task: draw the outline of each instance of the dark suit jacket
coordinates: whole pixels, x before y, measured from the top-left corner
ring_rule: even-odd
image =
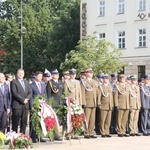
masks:
[[[52,80],[48,82],[46,86],[46,88],[48,100],[53,97],[55,101],[53,104],[53,107],[56,107],[62,104],[62,96],[61,98],[63,91],[64,93],[64,83],[60,80],[57,81],[59,82],[55,82],[54,80]]]
[[[3,110],[7,111],[7,109],[10,109],[10,105],[9,92],[9,87],[5,82],[4,85],[4,95],[2,92],[0,88],[0,111],[5,111]]]
[[[12,81],[11,84],[12,100],[12,108],[15,109],[21,109],[25,106],[26,109],[29,109],[29,102],[26,104],[23,103],[25,99],[30,99],[32,95],[32,92],[28,81],[24,80],[25,88],[25,92],[24,89],[23,90],[22,86],[18,79],[16,79]]]
[[[32,82],[30,85],[32,92],[32,96],[30,100],[30,108],[34,107],[33,106],[33,102],[35,97],[39,95],[43,95],[43,96],[47,97],[46,91],[46,87],[45,83],[41,83],[41,94],[37,86],[36,82]]]

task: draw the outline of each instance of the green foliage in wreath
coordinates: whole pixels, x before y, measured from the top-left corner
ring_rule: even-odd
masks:
[[[39,100],[45,100],[46,102],[46,100],[45,96],[41,95],[38,96],[34,98],[33,109],[31,111],[31,120],[32,128],[35,130],[38,137],[42,137],[43,135],[43,133],[41,127],[40,120],[40,116],[38,115],[39,114],[37,113],[41,111],[39,107],[40,105]]]
[[[62,96],[62,104],[57,111],[58,112],[56,112],[60,122],[60,125],[62,125],[63,129],[61,130],[66,131],[67,129],[67,118],[68,108],[66,104],[66,99],[65,98],[68,92],[69,91],[65,91]]]

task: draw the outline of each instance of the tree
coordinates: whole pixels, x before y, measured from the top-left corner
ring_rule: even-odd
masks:
[[[120,50],[115,47],[112,43],[108,42],[104,41],[106,40],[99,41],[95,35],[96,34],[94,34],[84,37],[82,41],[79,41],[78,45],[77,45],[75,50],[71,50],[68,54],[67,52],[65,60],[62,64],[61,62],[61,69],[63,70],[67,70],[71,68],[76,68],[79,75],[79,72],[84,70],[90,67],[91,69],[92,67],[95,73],[95,74],[102,73],[112,73],[121,71],[123,67],[125,64],[120,60],[120,56],[122,55]]]
[[[79,39],[79,13],[80,9],[78,1],[68,0],[22,0],[23,14],[23,25],[25,28],[25,33],[23,36],[23,55],[24,59],[23,66],[27,76],[38,70],[43,70],[46,68],[50,69],[59,68],[60,62],[64,61],[65,55],[71,49],[73,49]],[[21,52],[20,47],[21,43],[20,38],[20,16],[21,12],[20,7],[20,0],[8,0],[0,3],[0,30],[1,28],[0,36],[3,37],[1,41],[0,48],[6,51],[6,54],[1,64],[0,69],[3,73],[8,72],[16,73],[16,71],[20,66],[20,54]]]
[[[68,1],[67,5],[65,2],[64,7],[64,8],[60,14],[56,17],[55,15],[55,19],[54,17],[52,25],[53,30],[51,30],[48,37],[48,41],[47,54],[46,54],[49,59],[47,63],[49,65],[48,68],[55,69],[55,68],[59,69],[60,67],[61,62],[64,62],[65,58],[65,54],[69,52],[72,49],[74,49],[78,42],[80,38],[80,1],[78,0],[75,1],[69,0]],[[50,59],[50,63],[49,61]]]
[[[25,28],[25,33],[23,36],[23,48],[24,64],[24,68],[28,77],[29,73],[30,75],[33,71],[40,70],[44,65],[45,57],[46,45],[47,43],[46,38],[48,30],[50,30],[50,10],[47,4],[48,4],[48,0],[42,1],[34,0],[36,1],[28,0],[22,0],[23,14],[23,25]],[[0,47],[6,50],[6,54],[3,62],[1,66],[1,71],[6,72],[10,72],[15,73],[18,68],[20,68],[20,52],[21,54],[20,47],[21,43],[20,38],[20,14],[21,16],[20,9],[20,0],[8,0],[2,3],[1,4],[1,15],[0,22],[4,37],[2,40],[3,40],[3,45]]]

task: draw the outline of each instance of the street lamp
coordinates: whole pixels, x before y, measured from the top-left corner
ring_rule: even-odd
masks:
[[[23,69],[23,32],[22,19],[23,15],[22,14],[22,0],[21,1],[21,69]]]
[[[22,7],[23,3],[22,5],[22,0],[20,0],[20,10],[21,12],[19,17],[17,18],[19,19],[20,31],[21,45],[21,55],[20,59],[21,63],[21,67],[19,68],[23,69],[23,36],[25,32],[24,33],[25,27],[23,27],[23,11]]]

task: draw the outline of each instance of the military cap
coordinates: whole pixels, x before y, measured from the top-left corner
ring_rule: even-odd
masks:
[[[76,73],[76,69],[73,68],[69,70],[69,74],[75,75]]]
[[[80,74],[84,74],[85,72],[83,69],[80,73]]]
[[[116,74],[111,74],[111,78],[118,78],[118,75]]]
[[[50,74],[49,73],[45,73],[44,72],[43,77],[50,77]]]
[[[126,80],[131,80],[131,76],[129,75],[127,75]]]
[[[56,69],[52,71],[51,74],[59,74],[58,70]]]
[[[108,74],[104,74],[102,78],[107,79],[109,78],[109,75]]]
[[[138,82],[142,82],[143,80],[143,78],[139,78],[138,81]]]
[[[98,74],[97,77],[98,78],[100,79],[101,77],[102,79],[104,74],[102,73],[100,74]]]
[[[29,77],[34,79],[35,77],[35,75],[32,75]]]
[[[130,76],[130,79],[133,80],[137,80],[137,75],[134,75]]]
[[[124,74],[120,74],[119,77],[120,78],[125,78],[125,75]]]
[[[69,71],[65,71],[64,73],[63,71],[63,75],[69,75]]]
[[[146,79],[150,79],[150,76],[148,75],[144,75],[144,77],[142,78]]]
[[[86,69],[85,72],[86,73],[93,73],[93,72],[92,68],[88,68],[90,69]]]

